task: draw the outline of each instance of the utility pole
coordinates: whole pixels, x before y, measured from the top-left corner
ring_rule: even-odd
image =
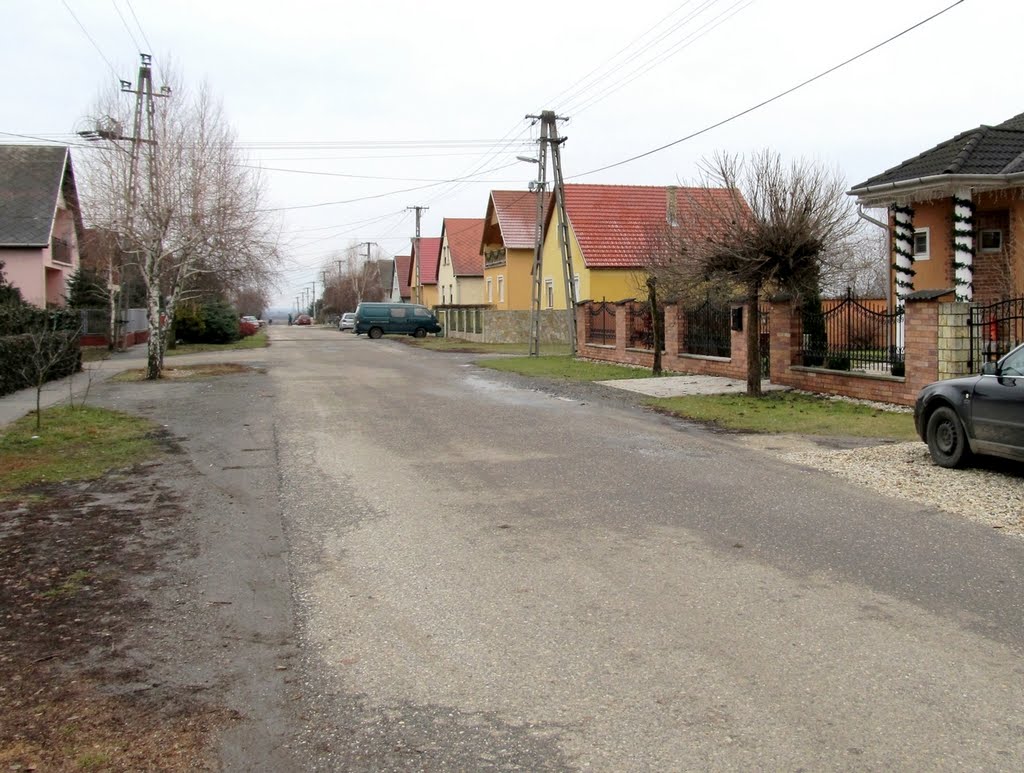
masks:
[[[360,243],[360,246],[365,246],[366,250],[366,268],[361,272],[355,273],[359,278],[357,282],[357,303],[362,302],[363,296],[363,291],[366,289],[365,284],[366,273],[371,261],[371,246],[379,246],[376,242],[366,242]]]
[[[312,287],[311,298],[311,309],[313,313],[310,316],[316,321],[316,281],[312,279],[311,283]]]
[[[420,248],[421,230],[421,216],[422,212],[428,210],[429,207],[418,205],[405,208],[408,210],[414,210],[416,214],[415,235],[415,243],[416,283],[416,303],[422,303],[421,260]]]
[[[527,115],[526,118],[541,122],[541,131],[539,139],[538,178],[534,184],[537,196],[537,213],[532,293],[530,355],[535,356],[539,355],[540,317],[543,285],[542,272],[544,190],[546,183],[547,150],[550,146],[554,176],[554,204],[557,213],[559,242],[563,274],[563,283],[567,312],[568,336],[571,353],[575,355],[577,351],[576,320],[576,293],[564,193],[564,183],[560,152],[561,146],[567,138],[558,136],[557,122],[567,119],[547,110],[538,115]]]

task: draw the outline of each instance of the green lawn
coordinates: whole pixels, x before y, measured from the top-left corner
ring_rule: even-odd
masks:
[[[577,360],[567,355],[543,355],[536,357],[521,357],[502,359],[486,359],[476,362],[480,366],[502,371],[513,372],[528,376],[557,379],[588,381],[641,378],[651,377],[651,370],[608,363],[599,363]]]
[[[863,437],[902,440],[917,440],[912,414],[886,411],[844,401],[787,392],[770,392],[759,399],[745,395],[698,395],[683,397],[647,399],[644,403],[660,411],[738,431],[762,433],[788,433]]]
[[[166,349],[165,357],[170,357],[203,352],[252,349],[262,348],[269,345],[268,334],[264,328],[255,334],[227,344],[178,344],[175,349]]]
[[[98,408],[65,406],[47,409],[42,412],[42,429],[36,437],[34,412],[0,431],[0,498],[20,487],[35,483],[93,479],[112,469],[131,465],[156,455],[158,447],[152,436],[155,426],[148,421],[121,413]]]
[[[450,352],[463,352],[487,354],[517,354],[526,355],[529,351],[528,343],[485,343],[475,342],[446,337],[428,337],[420,339],[407,336],[397,336],[396,339],[413,346],[433,351]],[[569,349],[567,344],[558,345],[550,344],[542,347],[541,352],[546,355],[568,355]]]

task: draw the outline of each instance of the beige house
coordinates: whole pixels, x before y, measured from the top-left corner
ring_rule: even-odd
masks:
[[[484,224],[484,218],[444,218],[442,229],[440,256],[437,275],[438,301],[439,305],[457,305],[480,304],[485,302],[483,269],[484,264],[480,246]]]

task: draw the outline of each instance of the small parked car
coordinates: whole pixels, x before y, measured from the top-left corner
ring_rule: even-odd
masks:
[[[295,320],[295,325],[303,325],[308,326],[312,324],[312,320],[310,316],[306,314],[299,314]]]
[[[349,312],[341,315],[338,325],[338,329],[341,331],[349,330],[354,331],[355,325],[355,313]]]
[[[957,467],[967,463],[973,454],[991,455],[1024,461],[1024,344],[1021,344],[997,361],[985,363],[979,375],[944,380],[927,385],[920,392],[916,402],[914,416],[917,433],[927,444],[933,460],[942,467]]]

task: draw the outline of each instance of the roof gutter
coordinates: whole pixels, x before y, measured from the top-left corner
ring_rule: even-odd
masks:
[[[1024,173],[990,175],[984,174],[939,174],[888,183],[852,188],[847,194],[858,198],[860,204],[868,204],[888,201],[886,194],[894,198],[921,189],[965,186],[987,188],[995,188],[1024,183]]]

